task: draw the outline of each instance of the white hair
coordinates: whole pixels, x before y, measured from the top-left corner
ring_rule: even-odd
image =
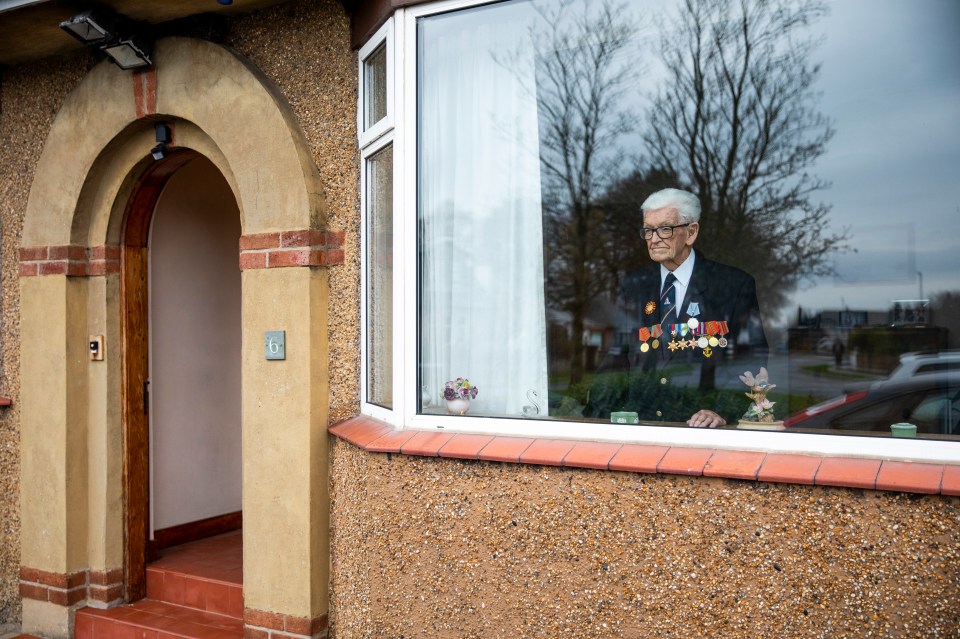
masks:
[[[698,198],[692,193],[680,189],[668,188],[656,192],[649,196],[641,205],[641,209],[644,215],[647,211],[670,207],[677,208],[680,217],[679,222],[684,223],[698,222],[701,214],[701,206]]]

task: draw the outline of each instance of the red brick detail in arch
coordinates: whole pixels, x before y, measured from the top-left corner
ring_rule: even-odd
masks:
[[[134,71],[132,75],[135,106],[137,118],[142,118],[148,115],[156,114],[157,75],[156,68],[152,68]]]
[[[240,238],[239,246],[240,252],[239,262],[241,270],[288,267],[317,266],[330,266],[344,262],[344,232],[304,229],[245,235]]]
[[[321,639],[328,636],[328,616],[325,614],[310,618],[246,608],[244,612],[244,633],[245,639],[290,639],[297,637],[304,639]]]
[[[25,277],[51,275],[64,275],[72,277],[99,276],[120,272],[120,249],[116,246],[100,246],[89,248],[76,245],[59,245],[57,246],[37,246],[20,248],[20,276]]]
[[[20,578],[19,589],[22,598],[47,602],[66,607],[85,600],[95,600],[106,604],[117,603],[122,599],[122,569],[98,571],[83,570],[71,573],[59,573],[46,571],[21,565],[19,573]]]

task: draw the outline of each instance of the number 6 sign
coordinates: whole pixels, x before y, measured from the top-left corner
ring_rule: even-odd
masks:
[[[265,358],[268,360],[285,360],[285,331],[265,331]]]

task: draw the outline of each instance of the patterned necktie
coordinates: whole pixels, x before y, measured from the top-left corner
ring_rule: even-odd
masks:
[[[662,290],[660,299],[661,317],[661,323],[665,322],[667,318],[675,309],[675,302],[676,296],[675,283],[677,279],[673,273],[669,273],[665,279]]]

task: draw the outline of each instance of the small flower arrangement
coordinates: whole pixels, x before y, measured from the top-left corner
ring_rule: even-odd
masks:
[[[763,422],[774,422],[774,416],[773,407],[775,403],[766,399],[766,395],[777,386],[770,384],[767,371],[763,366],[755,377],[749,370],[740,376],[740,380],[746,385],[751,388],[751,392],[745,393],[753,402],[744,414],[742,419],[746,421]]]
[[[443,396],[445,400],[466,399],[472,400],[476,398],[478,394],[478,388],[471,384],[468,379],[459,377],[454,380],[446,382],[443,389]]]
[[[755,421],[773,421],[773,406],[776,402],[771,402],[767,399],[763,399],[758,403],[753,403],[744,415],[744,419]]]

